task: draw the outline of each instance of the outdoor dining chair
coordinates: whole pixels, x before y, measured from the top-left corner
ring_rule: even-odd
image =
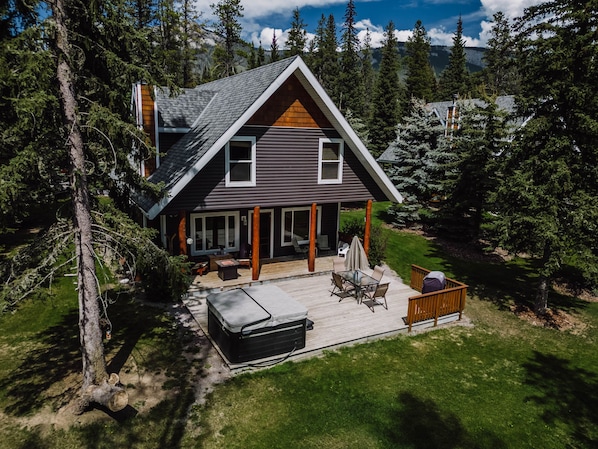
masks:
[[[337,272],[332,272],[333,288],[331,292],[331,296],[334,294],[340,298],[339,303],[343,299],[347,297],[354,297],[354,291],[355,291],[354,287],[349,284],[344,282],[341,276]]]
[[[375,312],[374,305],[382,305],[387,311],[388,309],[386,295],[390,283],[385,283],[383,284],[379,284],[376,289],[371,292],[363,292],[369,298],[368,305],[373,312]]]
[[[306,245],[300,245],[297,239],[293,237],[292,242],[293,246],[296,253],[299,254],[304,255],[309,251],[309,247]]]

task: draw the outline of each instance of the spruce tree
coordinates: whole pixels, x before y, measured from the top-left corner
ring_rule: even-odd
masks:
[[[452,134],[450,157],[452,158],[444,190],[448,193],[443,215],[447,222],[444,228],[461,238],[476,241],[480,236],[483,213],[493,211],[489,205],[498,183],[498,157],[503,152],[508,132],[507,113],[499,109],[495,97],[485,97],[480,101],[458,102],[460,128]]]
[[[276,35],[276,30],[273,30],[273,34],[270,51],[270,62],[275,62],[279,60],[280,58],[278,43]]]
[[[518,110],[527,121],[507,153],[502,171],[503,180],[497,194],[499,232],[501,246],[515,253],[524,252],[539,259],[538,285],[534,309],[540,314],[548,308],[548,294],[552,281],[559,273],[559,266],[575,260],[575,267],[596,285],[598,262],[596,244],[598,216],[598,152],[596,144],[598,140],[598,72],[595,67],[598,56],[598,44],[596,40],[598,9],[595,1],[554,0],[530,7],[516,23],[517,64],[522,77],[521,92],[517,99]]]
[[[287,46],[288,50],[287,51],[288,56],[302,55],[304,54],[307,41],[307,36],[306,25],[300,15],[299,7],[296,7],[293,11],[293,17],[290,29],[288,33]]]
[[[376,73],[373,66],[373,51],[371,45],[371,34],[368,28],[361,51],[361,78],[363,86],[363,111],[362,115],[364,122],[368,121],[372,114],[372,102],[374,89],[376,78]]]
[[[463,26],[461,17],[459,17],[457,24],[457,28],[453,37],[453,44],[450,52],[448,65],[441,74],[439,81],[439,86],[438,99],[444,101],[451,100],[456,95],[460,98],[464,98],[468,97],[470,90],[470,75],[466,65],[467,61],[465,50],[465,42],[463,39]]]
[[[339,100],[338,81],[339,73],[340,69],[337,50],[338,46],[336,26],[334,17],[331,13],[327,19],[323,37],[321,44],[321,83],[328,94],[337,105]]]
[[[371,143],[370,150],[375,157],[379,156],[396,137],[396,127],[400,118],[400,103],[403,97],[399,80],[399,73],[400,65],[398,49],[398,43],[395,33],[394,24],[391,20],[385,29],[381,63],[374,91],[372,106],[373,111],[369,126]]]
[[[405,45],[406,51],[406,56],[405,60],[407,76],[405,80],[407,99],[416,98],[422,99],[429,102],[434,98],[436,86],[435,74],[429,61],[430,55],[431,41],[421,21],[419,19],[415,25],[412,36],[409,37]]]
[[[395,140],[389,145],[389,149],[394,152],[394,158],[397,162],[387,171],[390,178],[404,197],[404,203],[391,206],[388,210],[389,215],[393,218],[393,223],[401,227],[417,227],[421,226],[420,210],[427,207],[432,196],[441,194],[444,168],[448,145],[443,128],[434,115],[429,112],[424,101],[413,97],[409,108],[410,114],[403,119],[402,123],[398,126]]]
[[[314,37],[310,42],[307,62],[308,66],[320,83],[323,85],[323,63],[324,65],[323,48],[325,39],[326,17],[323,13],[318,22]]]
[[[241,42],[241,34],[242,28],[238,18],[243,17],[243,13],[244,7],[239,0],[221,0],[216,4],[210,4],[217,19],[215,23],[215,31],[219,34],[222,39],[222,43],[218,44],[214,52],[214,63],[217,68],[218,77],[226,77],[235,74],[235,46]]]
[[[486,89],[493,95],[514,95],[518,93],[520,81],[517,66],[515,63],[515,42],[511,34],[511,27],[509,21],[501,11],[493,15],[493,24],[491,32],[491,37],[488,41],[486,50],[483,59],[486,66],[483,70],[483,79]]]
[[[340,60],[340,71],[338,79],[339,99],[339,106],[342,111],[351,110],[359,117],[363,117],[364,112],[363,85],[360,71],[359,42],[355,25],[356,12],[353,0],[349,0],[346,8],[345,19],[343,26],[341,53]]]

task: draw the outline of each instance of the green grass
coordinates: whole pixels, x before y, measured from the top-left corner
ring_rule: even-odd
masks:
[[[205,406],[192,405],[194,385],[187,376],[191,364],[181,357],[181,345],[188,336],[177,333],[172,318],[159,309],[141,306],[125,298],[110,308],[116,331],[106,348],[111,356],[135,361],[140,372],[156,371],[164,374],[175,395],[146,413],[125,420],[104,422],[45,433],[38,428],[20,429],[18,418],[35,414],[45,406],[60,407],[60,398],[51,395],[62,374],[78,370],[76,297],[66,278],[47,299],[26,302],[17,313],[0,317],[0,407],[4,416],[0,432],[0,448],[59,448],[74,447],[105,448],[407,448],[589,448],[598,447],[598,305],[551,293],[549,301],[586,325],[576,333],[533,327],[506,310],[511,303],[529,301],[533,292],[533,268],[523,259],[501,264],[461,261],[419,235],[388,231],[387,264],[408,281],[410,263],[441,270],[470,286],[466,315],[473,325],[452,327],[355,346],[302,362],[282,364],[269,370],[239,376],[216,389]],[[384,220],[384,204],[374,204],[374,220]],[[346,213],[363,217],[363,210]],[[122,361],[124,369],[133,369]]]

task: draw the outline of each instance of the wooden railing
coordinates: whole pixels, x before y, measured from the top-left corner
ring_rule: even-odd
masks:
[[[422,321],[434,319],[434,326],[437,326],[439,317],[459,312],[459,320],[461,320],[466,301],[467,285],[459,282],[452,279],[446,278],[446,287],[442,290],[414,296],[409,298],[408,310],[407,317],[408,331],[411,331],[413,324]],[[424,277],[431,271],[412,264],[410,286],[411,288],[421,292]]]

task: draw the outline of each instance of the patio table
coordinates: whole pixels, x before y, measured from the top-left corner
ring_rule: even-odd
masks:
[[[356,299],[360,304],[363,297],[363,293],[371,288],[374,288],[378,285],[379,281],[371,276],[368,275],[360,270],[350,270],[348,271],[342,271],[338,273],[344,281],[346,281],[353,285]]]

